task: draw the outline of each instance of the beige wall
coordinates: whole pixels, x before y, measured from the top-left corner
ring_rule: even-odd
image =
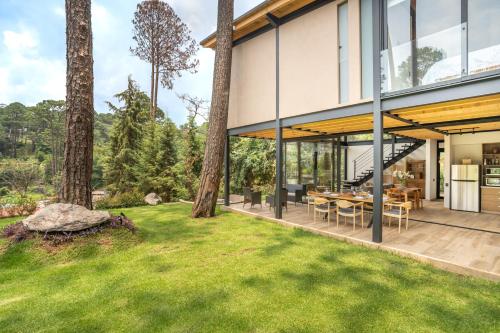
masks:
[[[233,48],[233,52],[230,95],[229,109],[228,128],[233,128],[275,119],[276,110],[275,105],[275,33],[274,30],[265,33]]]
[[[342,106],[339,102],[339,91],[337,6],[343,2],[338,1],[321,7],[289,22],[280,27],[280,119]],[[229,120],[229,129],[275,119],[275,31],[270,31],[235,47],[233,51],[232,85],[231,90]],[[349,102],[344,104],[354,104],[366,101],[361,99],[360,8],[359,0],[349,0]]]

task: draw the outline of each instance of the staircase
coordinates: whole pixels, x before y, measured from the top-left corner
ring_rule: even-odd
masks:
[[[353,161],[354,171],[354,179],[349,181],[344,182],[346,186],[353,186],[357,187],[360,186],[372,178],[374,170],[373,167],[374,163],[373,162],[374,148],[373,146],[359,156]],[[392,144],[385,144],[383,150],[384,164],[383,168],[384,170],[390,167],[405,157],[412,153],[425,144],[425,140],[419,140],[412,143],[408,143],[396,149],[394,155],[392,152]]]

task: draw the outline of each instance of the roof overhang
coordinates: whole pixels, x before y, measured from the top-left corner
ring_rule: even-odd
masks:
[[[318,0],[266,0],[260,4],[234,20],[233,25],[233,42],[260,29],[270,24],[267,15],[270,14],[279,19],[284,17]],[[214,32],[199,43],[204,47],[214,49],[216,44],[216,33]]]

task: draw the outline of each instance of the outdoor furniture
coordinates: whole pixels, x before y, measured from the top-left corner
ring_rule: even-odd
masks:
[[[305,195],[306,191],[306,185],[298,184],[288,184],[287,186],[286,184],[287,196],[287,200],[291,202],[294,202],[295,206],[298,203],[303,203],[303,196]]]
[[[314,200],[314,212],[313,210],[314,218],[314,222],[316,222],[316,213],[325,213],[327,218],[328,226],[330,223],[330,216],[332,211],[335,212],[335,202],[321,197],[315,197]]]
[[[314,200],[320,193],[313,191],[309,191],[308,190],[307,195],[306,199],[307,201],[308,217],[310,214],[310,206],[313,206],[314,208]]]
[[[288,193],[286,189],[282,189],[281,192],[281,204],[287,211],[287,193]],[[271,208],[275,208],[275,195],[273,194],[271,195],[266,196],[266,204],[270,205],[269,206],[269,211]]]
[[[355,203],[345,200],[337,200],[337,229],[339,225],[339,219],[342,215],[346,224],[347,222],[347,217],[353,218],[353,231],[355,230],[356,222],[356,217],[359,216],[361,217],[361,225],[363,229],[364,223],[364,215],[363,202]]]
[[[401,222],[404,217],[406,220],[406,230],[408,230],[408,224],[409,214],[412,206],[412,202],[406,201],[408,202],[396,202],[388,203],[384,204],[384,210],[383,215],[389,217],[389,228],[393,217],[399,219],[399,228],[398,232],[400,233],[401,229]]]
[[[262,207],[261,191],[256,192],[252,191],[250,187],[244,187],[243,190],[244,199],[243,202],[243,207],[245,207],[245,204],[250,203],[252,209],[253,205],[259,204]]]

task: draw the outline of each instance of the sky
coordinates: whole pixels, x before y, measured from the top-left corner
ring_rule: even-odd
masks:
[[[64,0],[0,0],[0,103],[8,104],[15,101],[31,106],[45,99],[65,99],[65,17]],[[113,95],[126,89],[128,74],[137,82],[141,89],[149,94],[150,66],[146,63],[131,55],[129,49],[133,44],[131,22],[138,0],[92,0],[92,17],[94,60],[94,83],[95,109],[99,112],[109,112],[105,101],[115,102]],[[197,74],[184,73],[182,77],[174,82],[173,91],[163,88],[159,90],[158,104],[175,123],[182,124],[186,118],[185,107],[176,95],[185,93],[209,100],[211,93],[214,51],[200,47],[197,56],[200,62]],[[198,42],[214,31],[216,26],[217,0],[166,0],[192,31],[192,35]],[[263,0],[235,0],[235,18],[257,5]]]

